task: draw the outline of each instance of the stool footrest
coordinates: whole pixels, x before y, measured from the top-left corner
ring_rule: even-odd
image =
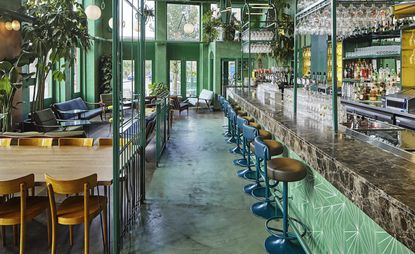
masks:
[[[274,217],[279,214],[282,218],[282,213],[278,206],[274,206],[270,203],[272,202],[268,202],[264,201],[266,202],[258,202],[252,205],[251,208],[252,213],[257,216],[262,218],[267,219]]]
[[[268,218],[265,224],[266,226],[266,230],[272,235],[278,238],[288,240],[292,240],[297,239],[296,233],[288,231],[286,234],[285,236],[284,233],[282,229],[272,227],[268,224],[271,222],[282,218],[282,216],[273,216],[275,217]],[[289,217],[288,222],[288,226],[292,223],[296,223],[296,224],[300,225],[301,228],[300,237],[303,237],[306,233],[306,228],[304,224],[295,218]]]

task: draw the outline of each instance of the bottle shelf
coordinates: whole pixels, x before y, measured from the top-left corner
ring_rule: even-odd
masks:
[[[377,59],[394,58],[399,58],[401,57],[400,54],[389,54],[387,55],[366,55],[358,56],[348,57],[344,57],[343,60],[350,60],[367,59]]]

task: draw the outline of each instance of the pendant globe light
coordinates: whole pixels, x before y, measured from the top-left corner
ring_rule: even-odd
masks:
[[[90,5],[85,8],[85,13],[88,19],[93,20],[98,20],[101,16],[102,13],[100,7],[99,7],[96,5]]]
[[[186,23],[183,28],[185,33],[188,34],[192,34],[195,30],[195,29],[194,25],[190,23]]]

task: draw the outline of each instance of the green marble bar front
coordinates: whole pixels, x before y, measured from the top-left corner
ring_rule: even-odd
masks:
[[[415,249],[413,232],[414,228],[413,204],[411,195],[405,196],[405,191],[411,194],[412,189],[410,185],[414,172],[406,170],[411,168],[415,171],[414,162],[404,160],[370,145],[347,137],[342,134],[334,135],[329,128],[325,128],[319,122],[300,114],[295,117],[289,110],[289,105],[274,105],[268,108],[255,98],[248,98],[236,90],[228,90],[229,99],[236,101],[241,108],[255,118],[258,123],[273,134],[275,139],[284,144],[286,148],[285,156],[300,160],[309,166],[307,178],[299,182],[289,183],[289,215],[300,220],[307,226],[307,234],[303,237],[303,241],[312,253],[401,254],[411,253]],[[371,162],[376,158],[368,158],[364,163],[362,158],[367,158],[367,153],[376,154],[385,160],[375,163]],[[390,174],[391,170],[395,170],[395,178]],[[400,166],[392,169],[392,163]],[[397,183],[403,183],[399,186],[392,186]]]

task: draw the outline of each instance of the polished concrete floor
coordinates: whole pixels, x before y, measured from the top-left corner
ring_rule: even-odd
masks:
[[[265,221],[252,215],[248,207],[256,200],[243,192],[242,188],[248,182],[236,177],[238,168],[231,163],[238,156],[230,154],[227,150],[233,146],[226,144],[222,135],[222,126],[224,122],[223,114],[219,112],[204,112],[196,113],[192,112],[189,117],[183,114],[175,120],[170,140],[158,168],[154,170],[148,169],[147,200],[141,211],[141,216],[125,242],[123,253],[159,253],[166,254],[175,253],[179,254],[198,253],[245,253],[249,254],[264,253],[264,241],[268,235],[264,227]]]

